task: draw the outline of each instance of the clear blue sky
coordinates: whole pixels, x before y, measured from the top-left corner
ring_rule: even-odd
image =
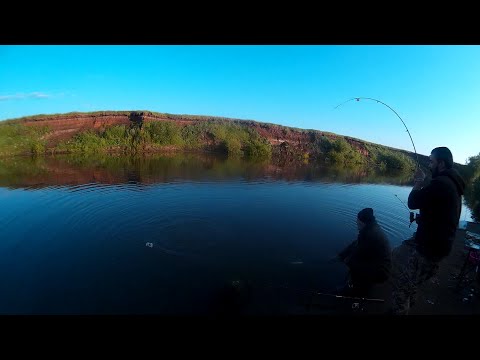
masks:
[[[118,110],[146,110],[171,113],[220,116],[261,121],[308,129],[324,130],[412,151],[413,147],[401,121],[388,108],[374,102],[350,102],[333,111],[334,106],[352,97],[374,97],[395,108],[407,124],[419,153],[428,155],[435,146],[449,146],[456,162],[465,163],[466,158],[480,153],[480,46],[235,46],[0,46],[0,120],[30,115],[81,111]]]

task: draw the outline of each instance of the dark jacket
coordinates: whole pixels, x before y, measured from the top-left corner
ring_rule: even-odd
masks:
[[[351,279],[353,283],[370,284],[381,283],[387,280],[389,276],[391,268],[391,249],[386,235],[376,221],[373,221],[360,230],[356,241],[351,244],[337,256],[346,263],[350,270]]]
[[[410,209],[420,209],[420,216],[417,221],[418,227],[415,236],[415,242],[420,253],[431,260],[438,261],[449,254],[452,248],[461,212],[462,203],[461,198],[464,192],[465,184],[459,173],[453,169],[448,169],[440,173],[426,186],[418,190],[412,190],[408,199],[408,205]]]

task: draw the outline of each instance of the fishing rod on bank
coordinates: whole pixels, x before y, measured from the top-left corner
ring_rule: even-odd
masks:
[[[393,112],[400,120],[404,126],[409,136],[413,146],[415,155],[416,157],[416,169],[420,168],[419,167],[419,161],[417,151],[410,132],[404,121],[396,111],[390,106],[384,102],[380,100],[368,97],[355,97],[350,99],[349,99],[338,105],[334,107],[334,110],[338,108],[351,101],[355,100],[358,102],[361,100],[369,100],[374,101],[381,104],[385,106]]]
[[[230,286],[235,289],[247,288],[250,290],[253,286],[258,287],[268,288],[275,289],[285,289],[290,290],[296,293],[301,293],[321,296],[332,297],[338,299],[354,300],[358,301],[382,303],[386,301],[383,299],[343,295],[318,291],[317,289],[301,288],[289,286],[287,284],[281,285],[276,285],[272,283],[266,282],[260,282],[254,281],[254,282],[243,280],[235,280],[230,282]]]
[[[375,304],[379,305],[385,303],[385,299],[359,296],[353,296],[343,295],[327,292],[322,292],[315,289],[292,287],[287,284],[281,285],[275,285],[271,283],[260,283],[241,280],[231,281],[231,286],[241,292],[242,286],[245,291],[245,285],[248,289],[247,292],[252,292],[252,286],[264,288],[269,288],[275,290],[285,289],[296,294],[301,294],[309,296],[309,300],[307,300],[305,304],[307,312],[310,312],[312,308],[323,308],[323,310],[329,309],[335,312],[339,311],[342,312],[344,311],[356,313],[363,313],[369,310],[364,306],[370,306],[367,304]],[[316,296],[327,298],[331,298],[335,300],[335,304],[318,304],[313,301]],[[351,311],[346,311],[348,307]]]
[[[321,292],[315,289],[311,289],[291,287],[287,285],[283,285],[263,284],[263,286],[275,289],[288,289],[294,292],[299,293],[306,293],[314,295],[331,297],[339,299],[345,299],[361,301],[380,302],[386,301],[383,299],[360,297],[342,295],[330,293]]]

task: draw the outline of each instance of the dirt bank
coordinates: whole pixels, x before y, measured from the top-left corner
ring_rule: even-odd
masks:
[[[40,115],[6,121],[12,123],[20,123],[27,126],[48,127],[51,131],[44,137],[47,142],[47,150],[52,149],[62,141],[67,140],[79,133],[88,130],[102,132],[108,127],[116,125],[124,125],[128,126],[134,123],[145,123],[161,121],[167,121],[182,126],[210,120],[219,121],[230,121],[254,129],[272,145],[272,154],[274,158],[280,159],[284,163],[291,163],[303,158],[312,160],[323,157],[314,146],[315,142],[321,137],[327,137],[333,140],[342,136],[354,149],[365,157],[370,156],[367,147],[367,142],[357,139],[317,130],[306,130],[255,121],[191,115],[178,115],[157,113],[146,111],[104,111],[106,112],[82,113],[72,113],[52,115]],[[421,164],[426,166],[429,158],[419,154]],[[414,154],[408,151],[393,149],[413,158]]]

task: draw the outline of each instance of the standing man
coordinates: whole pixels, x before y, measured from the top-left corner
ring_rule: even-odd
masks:
[[[464,193],[465,183],[458,172],[453,168],[453,155],[447,147],[437,147],[431,151],[429,166],[432,176],[432,180],[428,185],[424,185],[425,175],[419,167],[414,176],[414,186],[408,198],[408,205],[410,209],[420,209],[420,215],[417,221],[418,227],[412,238],[406,240],[398,247],[393,250],[392,257],[393,262],[392,273],[392,315],[408,314],[410,308],[415,302],[416,292],[418,287],[437,273],[440,261],[450,254],[458,225],[462,206],[461,197]]]

